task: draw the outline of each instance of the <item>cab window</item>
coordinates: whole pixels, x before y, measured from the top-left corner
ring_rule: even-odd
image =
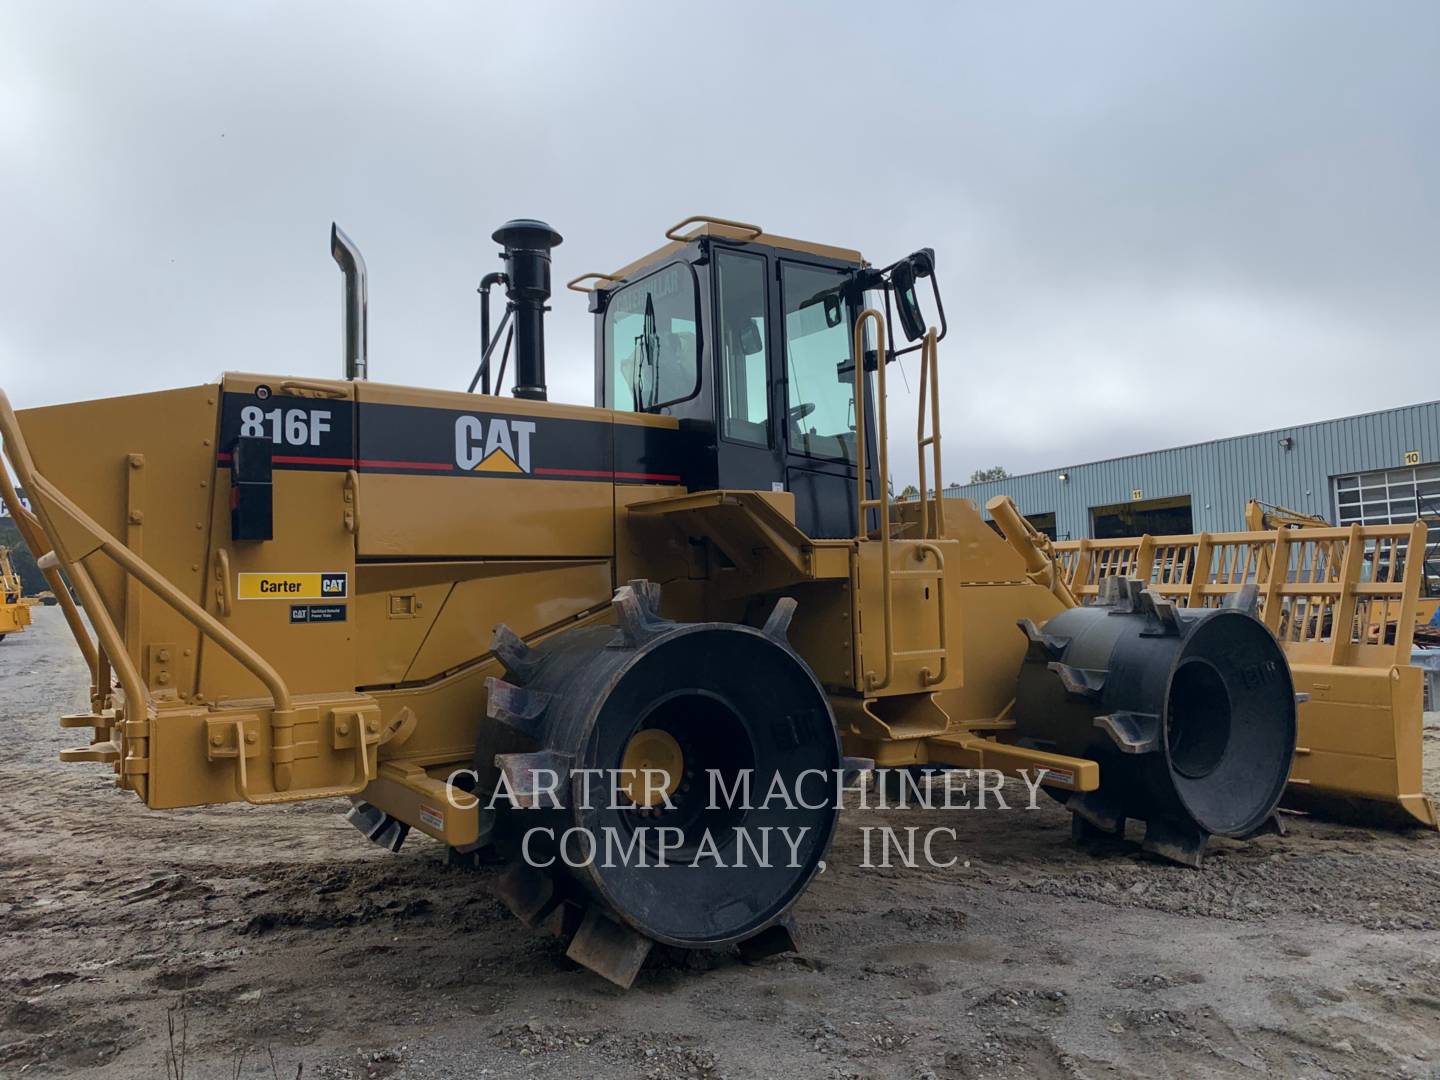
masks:
[[[762,446],[770,446],[770,402],[766,344],[766,259],[762,256],[722,250],[715,256],[718,320],[714,335],[720,355],[723,435],[731,440]]]
[[[793,263],[782,263],[781,286],[784,315],[787,401],[786,422],[788,443],[795,453],[854,461],[856,444],[851,330],[853,313],[845,295],[847,273]]]
[[[605,406],[622,411],[654,411],[694,396],[699,387],[699,347],[697,323],[697,287],[693,271],[687,264],[675,263],[612,293],[606,306],[604,339],[606,355]]]

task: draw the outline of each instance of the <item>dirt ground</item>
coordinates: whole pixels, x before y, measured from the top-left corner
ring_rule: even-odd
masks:
[[[112,786],[105,766],[58,764],[55,752],[82,733],[60,731],[55,717],[84,707],[82,669],[56,609],[39,609],[33,630],[0,644],[0,784],[0,1076],[164,1077],[166,1051],[184,1043],[187,1077],[348,1077],[882,1077],[886,1078],[1240,1076],[1440,1076],[1440,834],[1398,835],[1293,818],[1290,836],[1219,844],[1201,873],[1153,863],[1125,845],[1090,854],[1072,849],[1061,810],[848,812],[823,874],[796,909],[804,953],[746,965],[730,957],[654,960],[627,994],[567,962],[558,943],[520,927],[488,892],[494,875],[448,869],[439,846],[417,837],[397,856],[365,843],[330,803],[152,813]],[[953,826],[959,839],[935,849],[963,860],[950,869],[861,869],[861,826]],[[1440,727],[1427,730],[1430,790],[1440,789]]]

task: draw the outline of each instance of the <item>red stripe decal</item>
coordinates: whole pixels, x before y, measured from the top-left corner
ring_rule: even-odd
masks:
[[[457,472],[456,467],[450,463],[422,462],[370,459],[331,458],[277,455],[272,457],[273,464],[323,465],[372,469],[397,469],[445,472]],[[682,477],[677,474],[600,470],[568,469],[537,467],[532,470],[533,475],[649,481],[680,484]],[[233,457],[229,452],[217,453],[217,463],[228,464]],[[497,477],[524,475],[495,473]]]
[[[314,457],[290,455],[272,455],[272,464],[308,464],[349,467],[353,467],[354,463],[353,458]],[[232,460],[232,454],[228,452],[217,453],[217,462],[221,464],[229,464]]]
[[[556,468],[536,467],[532,471],[538,475],[571,476],[589,477],[605,479],[621,479],[658,481],[679,483],[681,479],[680,475],[639,472],[600,470],[560,469]]]
[[[605,470],[562,469],[542,467],[537,467],[532,470],[536,475],[578,476],[609,479],[615,475],[612,471]]]
[[[272,463],[285,464],[309,464],[354,467],[355,461],[350,458],[335,458],[276,455],[272,457]]]
[[[388,468],[407,469],[454,472],[457,467],[452,463],[419,462],[371,459],[361,459],[357,463],[360,467],[381,469]]]

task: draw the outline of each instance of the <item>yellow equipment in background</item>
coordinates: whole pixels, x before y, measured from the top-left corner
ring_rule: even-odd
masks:
[[[7,635],[22,632],[31,622],[30,606],[23,597],[21,581],[14,569],[7,549],[0,545],[0,641]]]
[[[1245,514],[1246,529],[1250,531],[1264,531],[1283,528],[1300,529],[1333,527],[1322,517],[1253,499],[1246,503]],[[1418,642],[1421,638],[1432,644],[1440,644],[1440,630],[1436,626],[1437,612],[1440,612],[1440,590],[1425,564],[1429,559],[1428,535],[1420,550],[1427,552],[1417,576],[1420,593],[1415,606],[1414,633]],[[1386,640],[1395,640],[1394,623],[1371,622],[1370,633],[1383,635]],[[1418,520],[1426,524],[1435,519],[1421,515]]]
[[[1078,603],[1092,603],[1108,576],[1134,578],[1183,607],[1214,606],[1249,586],[1257,591],[1259,616],[1279,640],[1289,660],[1297,690],[1309,696],[1299,709],[1299,737],[1285,803],[1302,808],[1358,812],[1359,816],[1438,826],[1436,804],[1423,788],[1423,672],[1409,664],[1423,581],[1427,531],[1424,521],[1403,525],[1333,527],[1320,518],[1251,501],[1246,509],[1247,532],[1054,542],[1056,579]]]
[[[1266,531],[1283,528],[1330,528],[1330,522],[1319,516],[1254,499],[1247,500],[1244,514],[1245,524],[1248,531]]]
[[[547,401],[543,328],[556,232],[540,221],[514,220],[496,232],[504,268],[481,281],[484,352],[469,393],[369,382],[364,259],[338,228],[330,247],[346,278],[345,380],[231,373],[202,386],[15,412],[0,393],[0,437],[31,510],[0,467],[0,488],[89,665],[91,711],[60,720],[92,736],[61,759],[105,763],[150,808],[350,797],[350,819],[369,839],[397,849],[412,829],[444,843],[461,863],[491,849],[508,862],[499,893],[521,919],[565,938],[571,958],[628,986],[653,944],[772,951],[792,947],[788,911],[818,869],[836,823],[841,793],[823,784],[787,805],[716,804],[713,787],[753,777],[755,793],[867,767],[986,767],[1029,778],[1068,806],[1081,838],[1142,823],[1145,850],[1197,867],[1210,836],[1247,837],[1270,821],[1295,753],[1296,693],[1286,655],[1254,613],[1255,588],[1237,586],[1227,606],[1184,605],[1181,587],[1219,601],[1207,578],[1157,574],[1170,555],[1098,590],[1089,570],[1064,572],[1002,507],[1008,545],[967,502],[942,498],[938,346],[947,324],[929,248],[878,268],[850,249],[786,238],[744,223],[697,216],[669,229],[666,246],[618,270],[573,279],[595,316],[595,408]],[[1380,646],[1331,647],[1307,631],[1303,654],[1313,728],[1400,715],[1414,684],[1368,677]],[[914,453],[925,498],[891,503],[886,369],[907,353],[920,365]],[[793,829],[792,855],[715,868],[699,858],[708,838],[732,854],[750,830]],[[1394,596],[1393,583],[1366,583],[1348,558],[1335,591],[1335,625],[1350,626],[1356,597]],[[574,846],[601,832],[662,866],[588,864]],[[1300,633],[1319,609],[1279,603],[1284,585],[1261,574],[1272,629],[1284,607]],[[611,801],[590,802],[586,776],[627,770]],[[506,313],[491,333],[489,290],[504,286]],[[515,343],[511,396],[497,394]],[[928,283],[937,326],[916,295]],[[1303,749],[1324,762],[1313,732]]]

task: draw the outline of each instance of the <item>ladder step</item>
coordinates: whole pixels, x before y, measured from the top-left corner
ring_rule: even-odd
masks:
[[[913,659],[944,656],[948,654],[948,649],[937,648],[938,649],[901,651],[893,652],[892,657],[897,660],[906,659]]]

